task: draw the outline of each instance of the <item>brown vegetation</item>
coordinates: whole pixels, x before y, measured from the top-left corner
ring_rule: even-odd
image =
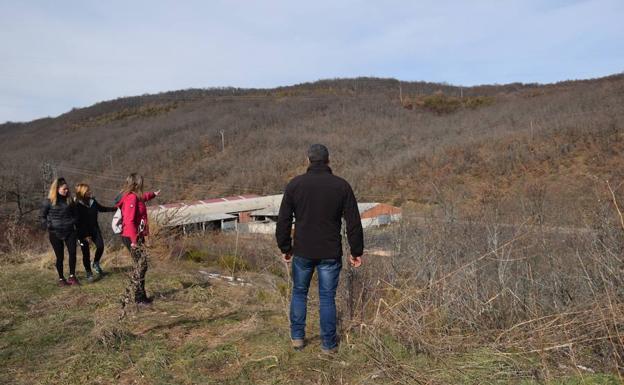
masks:
[[[3,233],[8,241],[0,243],[2,255],[14,257],[28,245],[26,234],[33,229],[33,212],[43,195],[46,181],[55,171],[73,182],[88,181],[103,204],[112,201],[126,172],[137,171],[147,176],[147,187],[162,188],[161,202],[246,193],[279,193],[290,177],[305,171],[304,150],[312,142],[323,142],[330,148],[334,172],[350,181],[360,201],[377,201],[403,205],[406,216],[402,225],[367,234],[367,248],[383,251],[361,271],[346,270],[341,291],[343,334],[360,340],[357,349],[394,383],[451,383],[435,364],[427,370],[407,358],[424,356],[435,361],[459,358],[483,348],[495,355],[498,371],[488,380],[532,379],[536,381],[585,371],[581,368],[618,373],[622,370],[624,309],[622,277],[624,237],[620,211],[624,173],[624,76],[599,79],[542,86],[520,84],[463,88],[427,83],[402,83],[389,79],[330,80],[271,90],[190,90],[116,100],[73,111],[53,119],[0,126]],[[208,238],[160,238],[155,254],[174,260],[182,259],[214,265],[234,275],[250,270],[280,278],[274,290],[285,295],[288,287],[271,241],[214,235]],[[115,330],[98,333],[106,340],[121,338]],[[460,376],[463,369],[457,366],[452,374]]]

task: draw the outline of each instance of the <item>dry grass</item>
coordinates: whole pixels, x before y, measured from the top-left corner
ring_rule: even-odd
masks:
[[[293,353],[289,347],[285,292],[276,288],[286,283],[284,278],[268,273],[246,272],[245,277],[253,286],[233,286],[218,280],[208,282],[198,269],[219,269],[218,265],[207,266],[200,263],[154,259],[148,275],[148,290],[157,300],[151,308],[134,310],[122,321],[118,321],[119,298],[126,280],[127,257],[122,254],[109,257],[106,267],[113,273],[101,281],[78,288],[62,289],[54,287],[54,272],[48,264],[33,261],[17,265],[4,265],[0,309],[4,320],[0,342],[3,367],[2,382],[9,384],[54,384],[70,380],[82,383],[162,384],[227,383],[233,384],[292,383],[312,384],[409,383],[443,384],[448,383],[502,383],[524,381],[528,384],[545,379],[550,383],[575,383],[581,374],[589,383],[616,383],[615,377],[588,373],[577,373],[567,360],[562,360],[554,344],[563,324],[570,330],[601,322],[588,311],[530,320],[497,333],[448,329],[442,313],[430,301],[431,289],[411,290],[380,281],[369,297],[384,293],[382,298],[371,300],[351,319],[346,300],[350,278],[355,287],[365,281],[366,276],[380,268],[372,260],[366,270],[355,273],[345,270],[340,297],[342,344],[337,356],[330,359],[319,356],[316,290],[311,290],[309,332],[310,344],[303,353]],[[600,333],[584,336],[575,332],[573,345],[585,346],[579,338],[599,340]],[[585,352],[574,349],[580,366],[587,365]],[[540,351],[530,351],[533,346],[542,346]],[[613,317],[621,316],[602,309]]]
[[[2,192],[0,232],[8,239],[0,244],[0,383],[187,384],[396,384],[535,384],[621,384],[624,316],[624,222],[621,211],[624,77],[537,87],[516,85],[467,89],[464,95],[480,107],[456,106],[457,88],[427,84],[404,84],[403,93],[430,102],[429,108],[404,109],[397,99],[397,81],[366,79],[323,82],[271,91],[199,90],[107,102],[54,119],[3,127]],[[288,178],[304,170],[301,153],[310,142],[326,142],[332,151],[334,171],[351,182],[360,200],[402,204],[406,210],[402,224],[366,233],[367,247],[374,252],[361,270],[344,269],[339,295],[341,349],[335,358],[318,357],[318,299],[311,289],[310,346],[297,355],[289,349],[287,317],[289,275],[275,255],[274,240],[261,237],[156,237],[152,245],[152,267],[148,273],[147,289],[157,297],[150,309],[136,309],[118,322],[119,297],[125,287],[128,256],[114,241],[105,257],[111,277],[70,291],[55,288],[52,258],[42,234],[33,230],[32,211],[42,195],[39,158],[54,162],[60,141],[69,155],[61,170],[71,181],[88,180],[106,204],[114,196],[128,164],[142,164],[150,187],[163,188],[162,200],[197,199],[227,194],[279,192]],[[254,286],[235,286],[207,279],[199,270],[242,276]],[[115,139],[130,134],[128,143],[143,142],[142,151],[131,151]],[[219,129],[227,129],[226,151],[220,151]],[[26,157],[23,152],[36,139],[40,145]],[[54,136],[58,141],[40,142],[41,132]],[[176,108],[149,109],[174,103]],[[429,97],[439,88],[445,96]]]
[[[372,260],[366,269],[348,275],[342,299],[352,315],[350,327],[369,347],[367,353],[380,369],[390,371],[397,382],[444,383],[476,370],[475,383],[530,380],[555,381],[566,375],[584,378],[598,372],[613,373],[613,384],[622,381],[624,342],[622,326],[624,322],[624,300],[621,280],[624,233],[615,194],[611,189],[602,192],[606,202],[613,201],[588,228],[544,227],[537,222],[499,223],[484,209],[484,216],[467,221],[449,217],[446,221],[435,218],[415,221],[408,215],[400,226],[370,237],[369,244],[392,251],[392,256]],[[402,357],[420,355],[444,363],[446,369],[408,365]],[[472,361],[465,366],[455,364],[467,358]]]

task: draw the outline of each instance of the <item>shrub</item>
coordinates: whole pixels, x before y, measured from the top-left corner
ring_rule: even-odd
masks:
[[[493,104],[495,100],[494,97],[484,96],[478,96],[474,97],[469,97],[462,99],[463,104],[465,108],[475,109],[481,107],[488,106]]]
[[[244,260],[240,257],[232,255],[224,255],[219,258],[218,263],[220,267],[229,271],[233,275],[239,272],[249,270],[249,264]]]
[[[421,99],[420,103],[424,108],[434,112],[438,114],[445,114],[452,113],[458,110],[463,105],[460,99],[455,97],[447,96],[443,94],[438,93],[430,96],[426,96]]]
[[[185,259],[195,262],[201,262],[205,260],[208,256],[208,255],[205,251],[193,249],[185,252],[184,256],[184,260]]]

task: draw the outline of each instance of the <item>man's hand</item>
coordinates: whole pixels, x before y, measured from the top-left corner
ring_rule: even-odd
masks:
[[[352,267],[357,268],[361,266],[362,264],[362,258],[361,256],[355,257],[351,255],[349,258],[349,261]]]
[[[284,253],[283,255],[282,253],[282,258],[285,263],[290,263],[292,260],[292,253]]]
[[[138,248],[138,244],[134,243],[131,243],[130,247],[133,249],[137,249]]]
[[[158,190],[154,191],[154,195],[157,197],[160,195],[161,191],[159,188]]]

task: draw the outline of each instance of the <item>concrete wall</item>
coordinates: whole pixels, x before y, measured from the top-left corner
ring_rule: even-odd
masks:
[[[275,234],[276,227],[276,223],[274,222],[251,222],[246,224],[248,226],[247,230],[249,233],[270,234]]]
[[[391,215],[382,214],[375,217],[362,217],[361,220],[363,228],[377,227],[400,221],[401,217],[401,214],[397,214]]]

